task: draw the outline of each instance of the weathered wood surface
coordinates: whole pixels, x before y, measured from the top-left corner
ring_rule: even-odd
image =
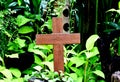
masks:
[[[80,39],[80,34],[76,33],[72,34],[68,34],[58,33],[54,33],[52,34],[48,34],[36,35],[36,43],[39,44],[68,44],[79,43],[81,42],[78,42],[79,37]]]
[[[54,71],[58,71],[56,72],[63,71],[64,73],[64,54],[63,45],[66,44],[77,44],[75,43],[79,44],[80,42],[80,35],[79,33],[67,34],[63,33],[63,25],[62,18],[54,18],[52,19],[53,23],[53,33],[51,34],[37,34],[36,37],[36,44],[40,45],[41,44],[53,44],[53,48],[54,60]]]

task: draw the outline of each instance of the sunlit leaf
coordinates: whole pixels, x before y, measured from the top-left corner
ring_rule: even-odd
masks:
[[[21,15],[18,15],[16,19],[17,23],[17,24],[19,27],[31,21],[31,19],[29,19]]]
[[[15,38],[15,43],[19,44],[19,46],[20,48],[25,47],[25,40],[23,39],[17,38],[16,40]]]
[[[97,71],[93,71],[93,73],[103,78],[105,78],[105,76],[103,72],[99,70],[95,70]]]
[[[77,74],[75,73],[70,73],[69,76],[75,80],[77,80]]]
[[[53,54],[49,54],[46,58],[46,61],[51,61],[53,58]]]
[[[94,46],[95,42],[99,37],[99,36],[95,34],[93,35],[92,35],[87,39],[86,44],[86,48],[87,50],[91,50]]]
[[[46,56],[41,50],[37,49],[34,49],[30,52],[34,52],[34,53],[39,55],[43,58],[46,58]]]
[[[13,68],[11,68],[9,69],[14,76],[18,78],[21,76],[21,73],[19,69]]]
[[[29,33],[34,32],[34,29],[30,26],[22,26],[18,31],[18,33],[22,34],[26,34]]]
[[[10,82],[25,82],[23,78],[16,78],[12,79],[12,81]],[[8,82],[8,81],[7,80],[7,82]]]
[[[0,55],[0,60],[2,63],[2,65],[4,65],[4,61],[2,57]]]
[[[118,7],[120,10],[120,0],[118,3]]]
[[[21,6],[22,2],[22,0],[18,0],[18,5]]]
[[[42,68],[41,66],[35,66],[34,69],[40,72]]]
[[[16,54],[6,55],[4,56],[11,58],[19,58],[19,56],[17,52]]]
[[[13,78],[12,73],[9,71],[11,70],[5,69],[1,71],[0,70],[0,74],[1,72],[6,78],[11,79]]]
[[[34,55],[35,61],[34,62],[39,65],[40,65],[42,61],[40,59],[37,55]]]
[[[97,47],[93,47],[93,49],[91,51],[85,52],[85,56],[86,55],[88,59],[97,55],[98,54],[99,54],[98,48]]]
[[[53,63],[53,62],[43,62],[44,65],[48,66],[48,67],[51,71],[55,71],[54,70],[53,66],[54,68]]]
[[[75,63],[77,68],[78,67],[84,64],[85,62],[86,61],[82,58],[77,57],[74,57],[70,58],[70,60],[74,65]]]

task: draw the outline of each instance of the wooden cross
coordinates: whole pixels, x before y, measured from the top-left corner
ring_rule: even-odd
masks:
[[[78,43],[79,45],[80,41],[80,33],[68,34],[63,33],[63,27],[62,18],[53,18],[52,21],[53,21],[52,26],[53,24],[53,33],[51,34],[37,34],[36,37],[36,44],[53,44],[53,48],[54,60],[54,71],[58,71],[56,72],[63,71],[64,73],[64,56],[63,45],[66,44],[71,44]]]

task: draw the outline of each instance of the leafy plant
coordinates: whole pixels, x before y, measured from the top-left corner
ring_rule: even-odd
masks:
[[[81,51],[80,53],[76,53],[74,50],[75,46],[72,48],[73,49],[69,51],[65,50],[67,55],[66,55],[67,57],[65,58],[66,62],[65,64],[66,72],[68,72],[71,78],[72,77],[74,80],[74,82],[88,82],[93,81],[91,82],[95,81],[94,82],[98,81],[98,77],[100,77],[104,79],[105,77],[102,71],[101,70],[101,63],[99,61],[99,55],[98,57],[99,52],[97,48],[97,47],[94,46],[95,42],[99,37],[98,35],[93,35],[89,37],[86,43],[86,50]],[[72,57],[69,58],[69,54],[70,55],[73,54]],[[99,81],[103,81],[105,80],[99,79]]]

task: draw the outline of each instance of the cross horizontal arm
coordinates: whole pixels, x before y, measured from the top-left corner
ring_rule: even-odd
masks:
[[[37,34],[36,37],[36,44],[79,44],[80,42],[80,34],[79,33],[69,34],[58,33],[55,33],[51,34]]]

